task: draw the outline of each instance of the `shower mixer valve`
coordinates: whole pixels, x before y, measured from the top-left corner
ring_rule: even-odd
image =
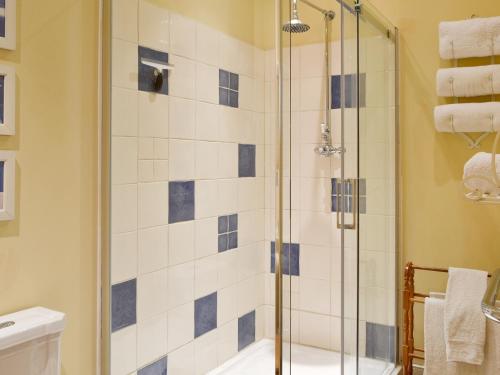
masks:
[[[325,157],[329,157],[336,153],[343,153],[345,150],[341,147],[336,147],[332,146],[331,141],[331,133],[330,128],[324,123],[320,125],[321,127],[321,136],[322,144],[314,148],[315,152],[321,156]]]

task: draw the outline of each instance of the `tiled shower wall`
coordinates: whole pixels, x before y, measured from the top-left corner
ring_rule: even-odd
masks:
[[[112,223],[111,270],[112,290],[111,372],[116,375],[161,373],[168,368],[169,373],[204,374],[227,360],[264,335],[265,248],[264,235],[264,99],[265,55],[263,51],[145,0],[114,0],[112,14]],[[173,65],[172,72],[163,71],[164,80],[156,93],[153,85],[154,69],[140,62],[143,57]]]
[[[284,310],[285,337],[293,342],[340,351],[341,266],[340,235],[334,210],[336,193],[332,186],[334,178],[340,177],[340,156],[325,158],[315,154],[314,149],[320,141],[320,124],[324,122],[325,92],[324,43],[296,47],[285,51],[284,76],[285,137],[284,170],[286,187],[284,197],[284,238],[292,244],[284,250],[285,261],[290,263],[284,283]],[[361,214],[358,226],[360,235],[360,343],[360,354],[391,361],[395,336],[395,196],[394,51],[392,44],[381,36],[361,39],[360,58],[362,77],[360,81],[360,174]],[[275,131],[273,127],[275,106],[272,94],[274,89],[272,69],[274,51],[267,51],[266,79],[266,337],[273,337],[274,327],[274,221],[274,179],[273,175]],[[356,177],[357,147],[355,88],[356,56],[355,40],[345,42],[346,103],[345,116],[346,162],[346,178]],[[346,352],[355,353],[357,281],[356,231],[347,230],[345,256]],[[339,105],[340,43],[334,41],[331,45],[332,93],[331,115],[334,145],[340,146],[341,111]],[[291,104],[291,118],[287,115]],[[291,71],[287,68],[291,58]],[[352,221],[347,214],[346,222]]]

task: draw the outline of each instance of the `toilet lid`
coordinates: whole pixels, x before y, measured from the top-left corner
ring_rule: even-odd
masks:
[[[7,315],[0,316],[0,351],[16,345],[20,344],[48,335],[63,332],[65,321],[65,314],[63,313],[51,310],[41,307],[35,307]]]

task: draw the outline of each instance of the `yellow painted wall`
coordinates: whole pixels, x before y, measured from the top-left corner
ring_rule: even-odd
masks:
[[[440,21],[466,19],[473,14],[485,17],[500,15],[500,2],[489,0],[418,0],[372,0],[370,1],[400,29],[401,127],[401,140],[403,211],[402,222],[403,238],[403,262],[412,261],[419,265],[443,267],[454,266],[492,270],[500,267],[500,206],[476,205],[464,199],[461,184],[463,165],[476,152],[467,148],[463,140],[454,135],[437,133],[434,128],[433,107],[448,102],[436,96],[435,75],[438,68],[450,66],[450,62],[440,60],[438,49],[438,25]],[[445,288],[446,277],[442,276],[431,277],[417,273],[417,284],[424,290]],[[491,138],[480,149],[487,151],[491,150]],[[474,62],[489,64],[489,59]],[[421,329],[417,330],[421,339]]]
[[[17,134],[13,136],[0,136],[0,149],[17,150],[17,205],[17,219],[11,222],[0,222],[0,315],[37,305],[65,312],[67,316],[67,324],[62,347],[63,375],[90,375],[95,373],[96,329],[96,202],[97,180],[97,65],[98,1],[93,0],[18,0],[17,51],[0,51],[0,61],[17,67]]]

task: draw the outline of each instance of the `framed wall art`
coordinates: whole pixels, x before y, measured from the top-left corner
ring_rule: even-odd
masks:
[[[15,108],[16,90],[15,86],[16,84],[15,69],[12,67],[4,65],[0,65],[0,135],[15,135]]]
[[[11,50],[15,50],[16,46],[16,0],[0,0],[0,48]]]
[[[15,152],[11,151],[0,151],[0,221],[11,220],[15,219]]]

